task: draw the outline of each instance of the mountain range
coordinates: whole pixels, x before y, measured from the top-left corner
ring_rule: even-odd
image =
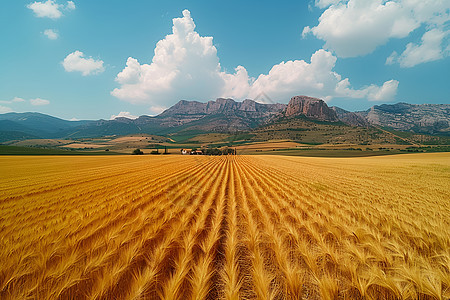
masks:
[[[409,131],[417,133],[432,134],[450,135],[450,104],[428,104],[416,105],[405,103],[396,103],[398,104],[386,105],[388,104],[377,105],[366,111],[361,112],[357,112],[357,114],[367,120],[369,124],[386,127],[401,131]]]
[[[338,107],[329,107],[323,100],[305,96],[294,96],[288,104],[263,104],[248,99],[241,102],[222,98],[204,103],[195,101],[182,100],[157,116],[149,116],[143,115],[136,119],[131,119],[120,117],[113,120],[69,121],[38,113],[12,113],[0,114],[0,142],[36,138],[82,138],[143,133],[158,135],[176,134],[193,132],[200,133],[229,133],[248,132],[272,124],[289,121],[301,117],[304,122],[325,122],[329,124],[344,125],[352,127],[366,127],[375,126],[416,133],[450,136],[450,104],[427,104],[419,105],[404,103],[376,105],[366,111],[350,112]]]

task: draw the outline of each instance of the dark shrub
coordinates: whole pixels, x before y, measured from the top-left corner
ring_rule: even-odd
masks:
[[[144,154],[143,151],[142,151],[139,149],[135,149],[132,153],[132,155],[143,155]]]

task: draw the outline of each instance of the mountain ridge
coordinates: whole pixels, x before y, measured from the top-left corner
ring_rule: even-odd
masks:
[[[450,104],[411,104],[403,102],[401,102],[394,104],[386,104],[376,105],[365,111],[355,113],[363,117],[372,125],[381,126],[390,128],[401,131],[408,131],[416,133],[450,135]]]
[[[336,107],[330,107],[321,99],[305,96],[293,96],[288,104],[264,104],[248,99],[240,102],[227,98],[219,98],[214,101],[205,102],[181,100],[157,116],[150,116],[142,115],[136,119],[118,118],[111,120],[96,120],[70,121],[39,113],[12,113],[0,114],[0,133],[5,136],[52,138],[76,137],[94,137],[110,135],[122,135],[142,133],[164,135],[182,132],[230,132],[251,131],[261,126],[269,124],[277,120],[304,117],[308,120],[324,121],[333,123],[341,121],[349,126],[367,127],[372,126],[379,126],[417,133],[450,135],[450,104],[429,104],[419,105],[403,103],[375,105],[367,111],[352,112]],[[0,142],[5,140],[0,137]]]

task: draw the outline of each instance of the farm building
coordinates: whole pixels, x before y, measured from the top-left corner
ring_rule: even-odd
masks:
[[[184,155],[190,155],[192,151],[192,149],[181,149],[181,154]]]
[[[184,155],[202,155],[204,154],[203,151],[199,150],[185,149],[181,149],[181,154]]]

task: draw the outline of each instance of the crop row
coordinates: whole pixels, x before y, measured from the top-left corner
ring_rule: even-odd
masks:
[[[439,158],[432,168],[420,158],[408,160],[382,158],[339,160],[287,157],[248,156],[188,157],[114,157],[86,158],[82,157],[28,158],[18,161],[0,158],[0,169],[9,170],[8,179],[0,183],[0,299],[34,298],[39,299],[181,299],[337,299],[442,299],[450,297],[450,217],[447,160]],[[14,170],[8,169],[8,164],[18,165]]]

